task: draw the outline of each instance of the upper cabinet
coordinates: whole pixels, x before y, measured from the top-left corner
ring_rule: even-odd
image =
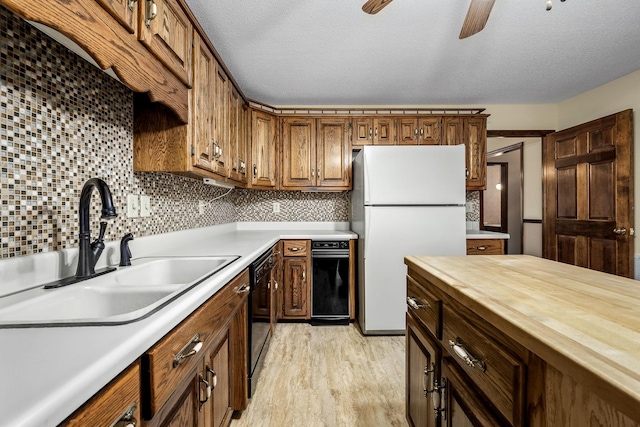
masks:
[[[275,189],[277,185],[277,159],[278,151],[276,125],[277,120],[276,116],[262,111],[251,110],[251,141],[252,153],[251,176],[251,186],[254,188]]]
[[[208,47],[202,41],[197,32],[194,36],[194,53],[192,103],[191,113],[193,146],[193,165],[204,170],[212,171],[214,160],[214,134],[215,112],[214,104],[215,100],[215,75],[217,71],[216,60]]]
[[[466,147],[467,190],[486,190],[486,117],[467,117],[464,121],[464,139]]]
[[[191,88],[192,76],[191,68],[192,64],[192,43],[193,25],[177,0],[139,0],[140,11],[139,16],[139,39],[153,54],[187,86]]]
[[[97,0],[98,3],[105,9],[125,28],[132,34],[137,34],[137,21],[139,8],[136,1],[128,0]]]
[[[441,117],[437,116],[425,116],[423,117],[402,117],[398,119],[398,144],[403,145],[439,145],[441,142]]]
[[[282,189],[307,189],[311,187],[316,187],[328,190],[346,190],[351,188],[351,153],[349,133],[350,120],[346,118],[328,118],[288,117],[282,119]]]
[[[234,181],[245,185],[248,183],[247,174],[247,155],[248,149],[246,135],[246,128],[248,124],[246,118],[247,110],[242,99],[234,86],[230,84],[229,91],[229,154],[228,158],[229,168],[229,178]]]
[[[395,145],[397,142],[396,134],[397,124],[395,117],[375,116],[377,117],[357,117],[352,119],[352,144],[354,147],[368,145]]]

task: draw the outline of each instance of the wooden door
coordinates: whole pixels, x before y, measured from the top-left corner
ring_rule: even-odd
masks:
[[[214,161],[213,166],[214,172],[224,177],[227,177],[229,168],[228,159],[229,135],[229,97],[228,93],[229,89],[229,81],[227,76],[221,66],[217,65],[215,77],[215,134],[213,150]]]
[[[418,119],[415,117],[403,117],[398,119],[398,145],[418,145]]]
[[[490,408],[476,392],[477,387],[461,374],[455,364],[447,358],[443,358],[441,366],[443,378],[438,386],[443,387],[444,394],[440,400],[441,406],[439,413],[443,426],[450,427],[468,426],[481,427],[493,427],[501,425],[509,425],[493,413]]]
[[[628,277],[634,277],[633,258],[634,249],[632,232],[634,225],[633,206],[632,110],[625,111],[548,135],[543,143],[544,218],[543,223],[543,257],[550,259]]]
[[[229,178],[235,181],[241,182],[242,177],[240,173],[239,165],[240,153],[240,135],[241,109],[240,96],[235,87],[230,82],[228,91],[229,99],[229,106],[228,127],[229,131],[228,156],[228,164]]]
[[[251,181],[252,187],[269,188],[276,188],[276,182],[277,149],[276,138],[276,117],[270,114],[263,112],[254,110],[252,113],[252,136],[251,140],[252,144],[252,154]]]
[[[434,345],[432,339],[423,331],[421,326],[411,316],[407,314],[406,355],[406,416],[410,426],[417,427],[435,427],[439,420],[435,415],[431,394],[433,387],[433,380],[439,377],[440,350],[438,345]]]
[[[441,117],[424,117],[419,119],[419,145],[439,145],[441,142]]]
[[[230,421],[232,412],[231,403],[231,391],[230,372],[229,341],[227,332],[224,337],[222,342],[205,354],[205,364],[206,380],[211,388],[211,394],[206,404],[205,413],[204,417],[205,421],[204,426],[215,427],[226,426]]]
[[[308,261],[306,257],[286,257],[283,261],[283,268],[284,272],[283,283],[283,318],[301,318],[305,319],[309,317],[308,298],[309,291],[307,283],[307,278],[310,274],[308,270]]]
[[[373,144],[373,123],[374,119],[367,117],[358,117],[352,119],[352,126],[353,130],[352,139],[352,146],[360,146],[369,145]]]
[[[283,187],[308,187],[316,185],[316,134],[315,119],[309,118],[282,118],[282,125],[283,132],[282,145],[282,157],[283,161],[282,182]]]
[[[239,182],[240,182],[246,185],[249,181],[247,169],[248,165],[250,152],[249,129],[250,125],[249,116],[249,108],[240,97],[239,101],[239,119],[238,142],[238,164]]]
[[[136,2],[129,0],[97,0],[100,5],[105,9],[131,34],[136,34],[137,26],[138,6]]]
[[[163,409],[159,412],[146,424],[150,427],[197,427],[205,425],[205,409],[204,405],[207,393],[206,390],[205,375],[203,370],[202,360],[192,374],[188,376],[189,380],[180,385],[168,401]]]
[[[322,187],[340,187],[348,189],[350,185],[351,169],[351,149],[349,141],[349,119],[343,118],[325,118],[321,119],[317,119],[317,137],[316,160],[316,185]]]
[[[486,190],[486,117],[468,117],[463,119],[463,138],[466,149],[465,162],[466,160],[466,190]]]
[[[215,120],[214,111],[215,81],[216,60],[210,50],[196,32],[194,40],[194,73],[191,117],[193,129],[192,133],[193,165],[208,171],[213,171],[213,138]]]
[[[193,27],[191,22],[177,0],[139,0],[139,40],[170,70],[189,88],[192,84],[192,53]],[[152,14],[155,8],[156,14]]]
[[[373,123],[373,145],[395,145],[397,141],[396,134],[396,119],[392,117],[375,117]]]
[[[442,145],[459,145],[464,143],[463,119],[460,117],[444,117],[442,120]]]

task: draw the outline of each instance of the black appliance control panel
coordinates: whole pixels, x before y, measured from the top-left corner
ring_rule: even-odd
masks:
[[[349,249],[349,240],[345,241],[312,241],[312,249]]]

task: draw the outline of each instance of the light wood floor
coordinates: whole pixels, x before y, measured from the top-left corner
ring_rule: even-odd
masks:
[[[313,326],[303,323],[278,324],[265,361],[265,366],[258,381],[254,396],[240,418],[232,421],[231,427],[249,426],[253,427],[360,426],[372,427],[407,426],[405,415],[405,340],[404,336],[382,337],[363,337],[355,325],[343,326]]]

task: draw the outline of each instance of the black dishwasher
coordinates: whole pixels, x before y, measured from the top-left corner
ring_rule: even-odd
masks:
[[[349,296],[350,292],[349,273],[349,241],[313,241],[311,254],[312,258],[312,300],[311,321],[312,325],[335,324],[348,324],[350,316],[350,305]]]

